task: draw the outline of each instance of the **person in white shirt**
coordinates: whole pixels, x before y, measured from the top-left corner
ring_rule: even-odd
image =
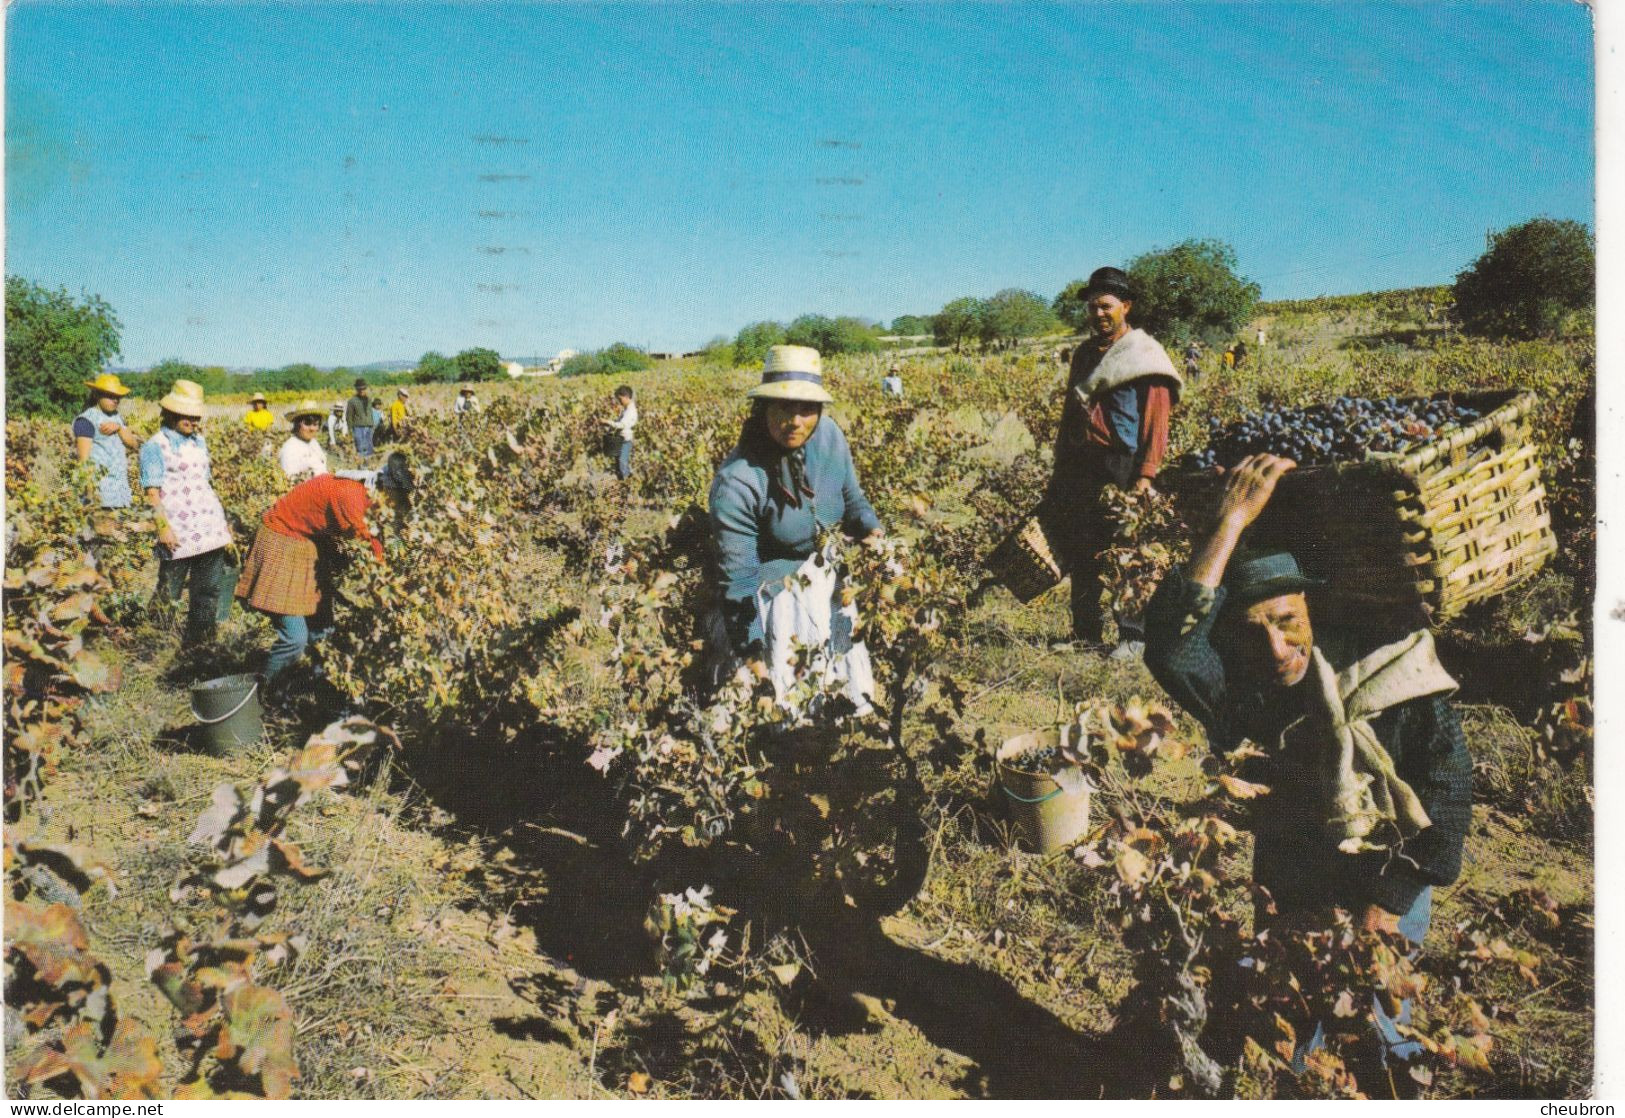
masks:
[[[903,383],[900,375],[901,365],[895,362],[890,365],[887,375],[883,379],[881,385],[884,394],[901,400],[904,395]]]
[[[329,472],[325,453],[318,439],[322,426],[325,408],[311,400],[305,400],[286,414],[293,427],[293,433],[282,445],[278,454],[278,461],[286,477],[293,483]]]
[[[616,460],[616,474],[622,480],[629,478],[633,431],[638,420],[638,413],[634,398],[633,388],[623,385],[616,389],[613,395],[613,401],[618,410],[616,418],[603,421],[609,429],[613,444],[612,452]]]
[[[472,386],[465,386],[460,389],[459,394],[454,404],[454,413],[460,417],[467,413],[478,412],[482,408]]]
[[[328,445],[329,449],[337,449],[339,440],[348,434],[348,426],[345,419],[343,404],[335,403],[327,417],[325,423]]]

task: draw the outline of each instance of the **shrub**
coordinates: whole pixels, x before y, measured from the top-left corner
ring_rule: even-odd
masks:
[[[82,382],[95,377],[105,362],[120,352],[121,325],[112,307],[96,294],[75,299],[64,289],[50,289],[17,276],[6,277],[5,354],[7,373],[6,402],[15,412],[69,415],[78,411],[87,391]]]
[[[1595,252],[1591,230],[1576,221],[1537,218],[1491,235],[1488,250],[1455,278],[1456,315],[1465,331],[1485,336],[1523,338],[1555,337],[1570,316],[1593,306],[1595,279]]]

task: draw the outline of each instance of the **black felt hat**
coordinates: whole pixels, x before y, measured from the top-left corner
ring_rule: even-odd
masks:
[[[1234,557],[1228,567],[1223,582],[1226,593],[1226,607],[1242,608],[1282,595],[1325,587],[1325,581],[1304,575],[1293,555],[1284,551],[1242,553]]]
[[[1099,294],[1110,294],[1127,301],[1134,299],[1134,294],[1130,279],[1126,273],[1115,267],[1106,266],[1096,269],[1090,276],[1082,297],[1087,299]]]

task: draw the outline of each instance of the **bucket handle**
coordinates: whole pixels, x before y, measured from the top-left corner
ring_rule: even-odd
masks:
[[[205,718],[196,711],[195,702],[191,704],[191,713],[197,722],[204,725],[210,725],[225,721],[239,712],[256,693],[259,685],[257,679],[236,706],[226,713],[216,718]]]
[[[1058,787],[1041,796],[1031,798],[1020,795],[1001,783],[1000,787],[1008,797],[1020,802],[1031,804],[1041,804],[1061,794],[1063,789]]]

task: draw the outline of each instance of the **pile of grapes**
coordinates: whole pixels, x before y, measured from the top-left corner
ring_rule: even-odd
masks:
[[[1218,417],[1209,418],[1209,442],[1207,448],[1190,456],[1187,464],[1204,469],[1233,466],[1247,456],[1267,453],[1291,458],[1300,465],[1317,465],[1364,460],[1369,454],[1406,452],[1479,419],[1481,412],[1448,399],[1404,400],[1391,396],[1377,401],[1341,395],[1331,402],[1300,408],[1273,408],[1262,410],[1226,428]]]

